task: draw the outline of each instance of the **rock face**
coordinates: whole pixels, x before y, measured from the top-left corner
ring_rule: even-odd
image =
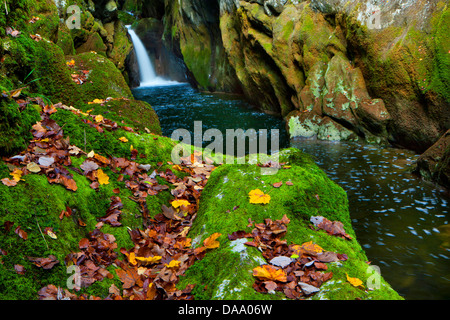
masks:
[[[450,190],[450,130],[448,130],[435,144],[419,157],[416,164],[415,172],[419,174],[424,178],[436,182]]]
[[[393,0],[383,4],[374,1],[313,0],[309,1],[277,0],[219,0],[206,2],[165,0],[164,11],[157,14],[164,22],[163,39],[177,56],[185,62],[189,79],[202,90],[243,92],[250,101],[264,111],[283,115],[288,123],[293,111],[309,113],[318,117],[328,117],[330,121],[352,131],[361,139],[371,142],[388,143],[422,152],[432,145],[450,126],[450,78],[449,1]]]

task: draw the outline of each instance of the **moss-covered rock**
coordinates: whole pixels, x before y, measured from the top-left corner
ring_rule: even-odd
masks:
[[[194,293],[197,299],[282,299],[280,295],[261,294],[255,291],[252,286],[253,282],[252,269],[262,264],[267,263],[257,249],[243,245],[243,240],[229,241],[227,235],[239,230],[250,232],[251,228],[247,227],[250,219],[256,223],[260,223],[269,218],[273,220],[281,219],[285,214],[290,220],[285,238],[289,244],[294,243],[300,245],[311,240],[326,250],[347,254],[348,260],[329,264],[329,271],[333,271],[333,278],[322,286],[320,292],[311,299],[400,299],[399,295],[381,278],[380,289],[372,291],[362,290],[354,287],[346,280],[346,274],[359,278],[365,283],[369,276],[366,255],[358,243],[351,225],[346,194],[341,188],[330,180],[323,171],[316,166],[309,156],[298,150],[289,149],[282,151],[281,161],[285,161],[290,165],[290,169],[281,169],[274,175],[261,175],[261,168],[255,165],[224,165],[214,170],[202,195],[198,215],[189,234],[197,245],[207,237],[216,232],[223,234],[218,239],[221,247],[208,253],[205,258],[189,268],[181,284],[197,283]],[[310,228],[310,217],[319,215],[342,222],[347,233],[351,234],[352,240],[346,240],[329,235],[322,231],[315,231]],[[271,196],[270,204],[256,205],[249,202],[248,193],[254,189],[259,189]],[[274,189],[273,184],[281,181],[284,185]],[[291,181],[293,186],[285,185],[286,181]]]
[[[119,248],[128,248],[133,245],[126,228],[142,228],[142,220],[139,216],[139,204],[129,199],[134,194],[125,187],[125,181],[118,181],[119,174],[107,168],[103,170],[110,178],[110,184],[101,186],[96,191],[89,186],[91,181],[73,169],[80,166],[86,158],[73,156],[70,169],[78,188],[76,192],[70,191],[60,185],[50,184],[44,175],[36,174],[28,174],[15,188],[0,184],[0,202],[4,206],[0,216],[0,224],[4,225],[8,220],[14,223],[12,230],[0,232],[0,246],[2,253],[0,267],[0,299],[38,299],[37,291],[47,285],[52,284],[66,288],[69,275],[64,260],[69,253],[79,251],[78,244],[82,238],[86,238],[89,232],[94,230],[99,218],[104,216],[110,205],[110,198],[115,195],[114,189],[119,188],[123,207],[120,217],[121,227],[102,226],[102,232],[114,235]],[[70,138],[71,143],[106,156],[111,155],[129,157],[131,143],[142,155],[136,162],[151,165],[156,168],[159,162],[165,163],[171,159],[171,150],[176,143],[170,139],[145,133],[138,135],[123,130],[101,133],[82,122],[80,117],[68,111],[60,110],[51,117],[63,128],[66,138]],[[162,204],[167,204],[172,197],[168,190],[155,196],[147,196],[147,207],[152,215],[159,213]],[[103,297],[107,297],[109,287],[113,283],[120,287],[120,281],[116,278],[98,282],[81,292]],[[35,266],[27,257],[46,257],[54,254],[60,263],[50,270],[44,270]],[[2,160],[0,166],[0,174],[2,178],[9,176],[10,170]],[[28,234],[27,240],[21,239],[14,231],[18,226]],[[68,207],[73,211],[72,217],[59,218],[59,214]],[[26,271],[24,275],[14,272],[14,265],[22,265]],[[49,226],[58,238],[53,239],[43,232]],[[121,136],[127,137],[130,142],[125,144],[118,141]]]

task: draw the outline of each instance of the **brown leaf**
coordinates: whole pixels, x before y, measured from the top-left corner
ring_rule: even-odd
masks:
[[[26,270],[25,269],[22,265],[20,265],[16,264],[15,266],[14,264],[14,268],[17,274],[24,275]]]
[[[280,188],[283,184],[283,182],[277,182],[279,183],[275,183],[274,182],[273,187],[278,188]]]
[[[18,226],[15,230],[15,233],[21,238],[25,240],[29,239],[28,238],[28,234]]]
[[[40,258],[28,257],[29,260],[34,263],[37,267],[41,267],[46,270],[52,269],[55,265],[59,263],[59,262],[54,255],[50,255],[46,258]]]

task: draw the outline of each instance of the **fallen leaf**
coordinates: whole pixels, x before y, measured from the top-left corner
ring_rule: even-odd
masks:
[[[280,188],[283,184],[283,182],[277,182],[279,183],[275,183],[274,182],[273,187],[278,188]]]
[[[264,194],[260,189],[256,189],[249,192],[250,202],[250,203],[255,204],[267,204],[269,203],[271,199],[270,195],[266,194]]]
[[[39,158],[39,163],[41,166],[45,166],[47,167],[52,165],[55,161],[56,160],[52,157],[44,157],[44,156]]]
[[[80,167],[84,172],[85,173],[89,173],[89,172],[97,170],[99,167],[96,163],[92,161],[86,160]]]
[[[31,163],[28,163],[26,168],[28,168],[26,169],[33,173],[37,173],[41,171],[41,168],[34,162],[30,162]]]
[[[104,119],[102,115],[99,115],[95,116],[95,121],[100,123],[100,122],[104,121]]]
[[[18,236],[24,240],[27,240],[28,238],[28,234],[18,226],[15,230],[15,232]]]
[[[159,262],[162,258],[162,256],[153,256],[151,257],[136,257],[135,259],[141,262],[145,265],[154,264]]]
[[[11,173],[9,174],[13,177],[14,181],[20,182],[18,181],[22,180],[21,178],[23,174],[22,170],[21,170],[17,168]]]
[[[1,179],[2,183],[7,186],[9,187],[13,187],[17,185],[18,182],[14,180],[12,180],[8,178],[3,178],[5,179]]]
[[[191,204],[186,200],[180,199],[182,200],[175,200],[172,202],[172,206],[175,208],[177,208],[183,206],[183,205],[187,207],[188,206]]]
[[[52,269],[56,264],[59,264],[59,262],[55,256],[54,255],[50,255],[46,258],[40,258],[28,257],[28,259],[32,262],[38,267],[40,267],[46,270]]]
[[[269,263],[273,265],[278,266],[282,268],[284,268],[288,266],[293,260],[291,258],[284,256],[279,256],[272,259],[271,259]]]
[[[120,141],[125,143],[129,141],[126,137],[123,137],[119,138]]]
[[[346,272],[347,281],[355,287],[362,286],[363,282],[358,278],[349,277],[347,273]]]
[[[25,269],[22,265],[17,264],[15,265],[14,266],[14,270],[15,270],[17,274],[22,275],[24,275],[26,270]]]
[[[272,281],[287,282],[287,276],[285,272],[281,269],[276,268],[270,265],[263,265],[257,267],[253,269],[253,276],[263,280]]]
[[[169,264],[165,264],[166,267],[169,268],[178,268],[180,266],[181,262],[182,261],[172,260]]]
[[[99,169],[95,172],[97,172],[97,176],[99,184],[101,185],[105,185],[109,184],[109,176],[105,174],[102,170],[103,169]]]
[[[218,233],[215,233],[203,241],[204,246],[208,249],[212,249],[217,248],[220,246],[220,242],[216,241],[216,239],[222,234]]]

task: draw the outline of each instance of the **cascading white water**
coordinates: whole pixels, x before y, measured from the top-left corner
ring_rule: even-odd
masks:
[[[180,84],[175,81],[170,81],[163,78],[157,76],[152,64],[150,58],[144,45],[140,39],[137,35],[134,30],[132,30],[130,25],[127,25],[128,32],[130,36],[133,43],[139,67],[140,79],[140,86],[143,87],[158,86]]]

